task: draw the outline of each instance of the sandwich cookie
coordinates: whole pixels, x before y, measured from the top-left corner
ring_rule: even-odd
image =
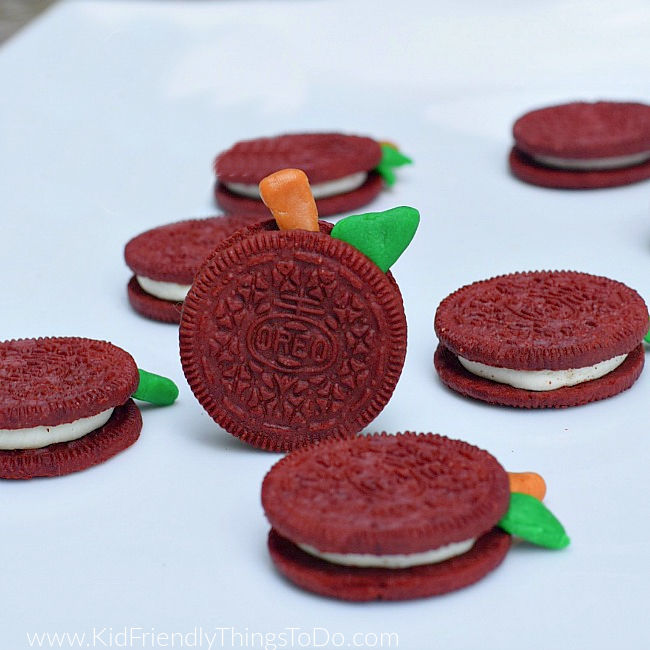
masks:
[[[328,440],[294,451],[274,465],[262,483],[262,504],[271,528],[268,540],[270,555],[280,573],[304,589],[330,597],[356,601],[409,599],[442,594],[470,585],[500,565],[511,544],[511,534],[522,534],[549,548],[563,548],[570,542],[562,526],[537,498],[524,494],[511,498],[508,475],[494,457],[473,445],[437,435],[408,433],[393,435],[377,434],[342,440]],[[499,527],[503,521],[509,532]]]
[[[400,291],[388,269],[412,239],[420,217],[415,209],[404,207],[388,211],[348,217],[334,227],[319,220],[304,171],[284,169],[261,182],[262,194],[276,218],[235,234],[218,246],[199,271],[185,301],[180,328],[180,354],[184,373],[197,399],[218,424],[228,432],[259,448],[283,452],[325,437],[342,437],[358,432],[380,412],[390,398],[401,372],[406,352],[406,323]]]
[[[513,174],[524,181],[545,187],[571,189],[593,189],[624,185],[650,178],[650,106],[639,103],[611,102],[600,101],[594,103],[576,102],[534,110],[524,115],[515,122],[513,129],[515,144],[510,153],[509,164]]]
[[[640,375],[644,362],[643,338],[648,329],[648,313],[645,303],[636,291],[619,282],[602,277],[570,271],[541,271],[504,275],[463,287],[443,300],[437,309],[434,326],[439,342],[434,359],[435,367],[443,383],[461,394],[491,403],[526,408],[562,407],[575,406],[609,397],[629,388]]]
[[[237,215],[188,220],[169,224],[146,231],[127,242],[124,253],[125,261],[134,274],[127,286],[128,299],[132,307],[139,313],[151,319],[179,324],[182,304],[200,265],[217,244],[237,230],[260,220],[256,215]]]
[[[106,342],[82,338],[38,338],[0,342],[0,478],[19,479],[62,475],[82,470],[105,461],[133,444],[139,436],[142,425],[141,413],[131,397],[162,405],[173,403],[179,391],[170,380],[138,369],[132,357],[122,349]]]
[[[217,178],[215,193],[217,204],[229,213],[253,213],[266,216],[268,212],[261,201],[258,185],[263,178],[283,168],[301,168],[307,174],[320,216],[327,216],[357,209],[373,200],[385,186],[391,186],[395,181],[394,168],[412,162],[409,158],[400,153],[393,144],[377,142],[371,138],[337,133],[303,133],[241,141],[216,157],[214,169]]]

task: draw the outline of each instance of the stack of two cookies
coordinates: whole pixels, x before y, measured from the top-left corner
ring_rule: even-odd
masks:
[[[394,168],[411,162],[409,158],[400,153],[394,145],[380,142],[368,137],[338,133],[303,133],[241,141],[217,156],[214,166],[217,177],[215,192],[217,202],[227,215],[177,222],[151,229],[133,238],[125,247],[125,261],[134,274],[128,285],[128,298],[131,305],[138,313],[151,319],[171,323],[180,323],[182,304],[195,276],[205,259],[218,244],[239,230],[269,218],[269,211],[261,199],[258,184],[263,178],[280,169],[297,168],[304,171],[310,182],[318,213],[322,216],[348,212],[368,203],[385,187],[395,182]]]
[[[648,313],[645,303],[636,291],[617,281],[584,273],[558,271],[518,273],[497,277],[461,288],[442,301],[435,315],[435,330],[440,343],[435,355],[435,365],[441,379],[446,385],[464,395],[491,403],[526,408],[563,407],[575,406],[613,396],[630,387],[639,376],[644,364],[643,339],[648,330]]]

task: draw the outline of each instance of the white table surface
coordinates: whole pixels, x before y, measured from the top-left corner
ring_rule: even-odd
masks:
[[[650,8],[645,0],[546,2],[347,2],[271,2],[68,2],[56,7],[0,49],[0,255],[3,283],[1,339],[46,335],[81,335],[110,340],[130,351],[142,367],[171,376],[181,387],[180,399],[173,408],[143,408],[144,429],[137,445],[97,468],[58,479],[0,483],[0,645],[11,650],[29,647],[27,632],[84,632],[86,647],[192,647],[194,628],[216,635],[211,648],[261,647],[259,634],[288,636],[266,639],[268,647],[333,647],[345,634],[344,647],[381,647],[353,634],[397,633],[400,649],[643,648],[650,640],[647,616],[650,592],[648,480],[650,375],[647,371],[631,390],[615,398],[576,409],[531,412],[492,407],[458,397],[440,384],[432,369],[434,309],[442,298],[465,283],[514,270],[569,268],[611,276],[650,296],[650,183],[593,192],[553,191],[526,185],[508,176],[506,162],[512,120],[528,108],[575,99],[650,99]],[[547,503],[566,525],[573,545],[558,553],[518,545],[500,568],[474,586],[443,597],[400,603],[348,604],[302,592],[279,577],[265,552],[267,525],[259,501],[260,480],[279,456],[250,449],[218,428],[198,404],[184,380],[177,353],[177,328],[144,320],[129,309],[124,288],[130,275],[121,258],[124,243],[142,230],[179,219],[216,213],[212,196],[212,156],[239,139],[305,129],[358,132],[396,141],[417,163],[399,171],[400,182],[372,205],[375,210],[408,203],[421,210],[422,224],[411,247],[393,269],[403,291],[409,326],[409,352],[394,398],[368,429],[435,431],[466,439],[490,451],[510,470],[537,470],[549,483]],[[126,642],[121,634],[152,631],[169,636]]]

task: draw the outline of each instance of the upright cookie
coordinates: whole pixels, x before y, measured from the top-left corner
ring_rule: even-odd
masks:
[[[621,283],[602,277],[570,271],[543,271],[505,275],[465,286],[442,301],[435,315],[435,331],[440,342],[435,355],[435,366],[442,381],[451,388],[465,395],[491,403],[528,408],[575,406],[612,396],[630,387],[638,377],[644,365],[643,338],[648,329],[648,312],[643,299],[633,290]]]
[[[218,247],[199,271],[185,302],[180,330],[180,352],[183,369],[191,389],[206,411],[228,432],[259,448],[285,451],[325,437],[342,437],[358,432],[378,414],[390,398],[399,377],[406,352],[406,324],[400,292],[390,272],[344,239],[358,234],[358,229],[382,232],[381,241],[392,239],[385,227],[406,229],[410,235],[404,242],[408,245],[417,225],[417,212],[411,208],[347,218],[359,227],[336,238],[329,224],[318,222],[313,199],[307,194],[307,206],[295,202],[292,192],[297,191],[304,197],[305,174],[297,170],[284,170],[279,185],[266,184],[266,199],[279,218],[237,233]],[[385,247],[379,250],[382,264],[387,251]],[[286,218],[292,229],[284,230]],[[369,234],[363,241],[374,241]]]
[[[512,173],[524,181],[546,187],[572,189],[589,189],[619,186],[650,178],[650,106],[638,103],[612,102],[601,101],[596,103],[576,102],[534,110],[524,115],[515,122],[513,129],[515,144],[509,156],[509,162]]]
[[[274,466],[263,481],[262,504],[272,528],[269,537],[270,554],[279,571],[302,588],[327,596],[349,600],[398,600],[442,594],[472,584],[500,564],[510,546],[510,535],[495,527],[508,510],[510,496],[508,475],[492,455],[471,445],[439,435],[407,433],[403,434],[360,436],[347,440],[330,440],[292,452]]]
[[[81,470],[105,461],[135,442],[143,425],[140,412],[130,396],[155,402],[161,391],[150,390],[152,383],[168,383],[162,388],[166,396],[161,403],[171,403],[177,395],[177,389],[169,387],[169,380],[138,370],[132,357],[125,351],[107,342],[78,338],[40,338],[0,342],[0,478],[17,479],[62,475]]]
[[[165,322],[179,323],[182,303],[202,262],[220,242],[237,230],[259,221],[259,217],[254,215],[237,215],[188,220],[165,225],[144,232],[129,241],[124,250],[125,261],[134,274],[127,286],[129,302],[136,311],[149,318]]]
[[[267,216],[268,212],[260,199],[258,184],[265,177],[283,168],[297,168],[306,172],[321,217],[357,209],[373,200],[386,184],[392,185],[395,179],[391,168],[411,162],[408,158],[399,153],[393,145],[378,142],[370,138],[336,133],[303,133],[241,141],[217,157],[213,166],[217,177],[215,192],[217,202],[225,211],[233,213],[252,213]]]

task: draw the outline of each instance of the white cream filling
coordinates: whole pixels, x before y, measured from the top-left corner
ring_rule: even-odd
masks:
[[[640,164],[650,159],[650,151],[645,151],[640,153],[621,156],[587,159],[562,158],[560,157],[540,155],[532,155],[533,159],[546,166],[570,170],[586,171],[593,170],[603,170],[623,168]]]
[[[297,544],[301,549],[309,554],[335,564],[360,567],[374,567],[394,569],[398,569],[421,565],[438,563],[469,551],[475,542],[475,538],[459,542],[453,543],[428,551],[410,554],[377,555],[369,554],[343,554],[327,552],[323,552],[307,544]]]
[[[158,298],[169,301],[176,302],[180,302],[184,301],[192,285],[184,285],[171,282],[166,282],[153,280],[145,276],[136,275],[137,282],[145,292]]]
[[[352,191],[361,186],[366,180],[367,176],[367,172],[360,172],[337,179],[311,185],[310,186],[314,199],[320,199]],[[260,199],[259,187],[255,184],[235,183],[223,183],[231,192],[251,198]]]
[[[535,391],[550,391],[568,386],[572,386],[599,378],[611,372],[623,363],[628,354],[623,354],[588,367],[562,370],[517,370],[506,368],[490,366],[482,363],[468,360],[460,356],[457,357],[460,363],[471,373],[486,379],[518,388]]]
[[[66,442],[78,439],[91,432],[103,426],[110,418],[114,409],[110,408],[96,415],[79,419],[73,422],[53,426],[43,425],[30,428],[14,429],[0,429],[0,450],[30,449],[41,448],[55,443]]]

